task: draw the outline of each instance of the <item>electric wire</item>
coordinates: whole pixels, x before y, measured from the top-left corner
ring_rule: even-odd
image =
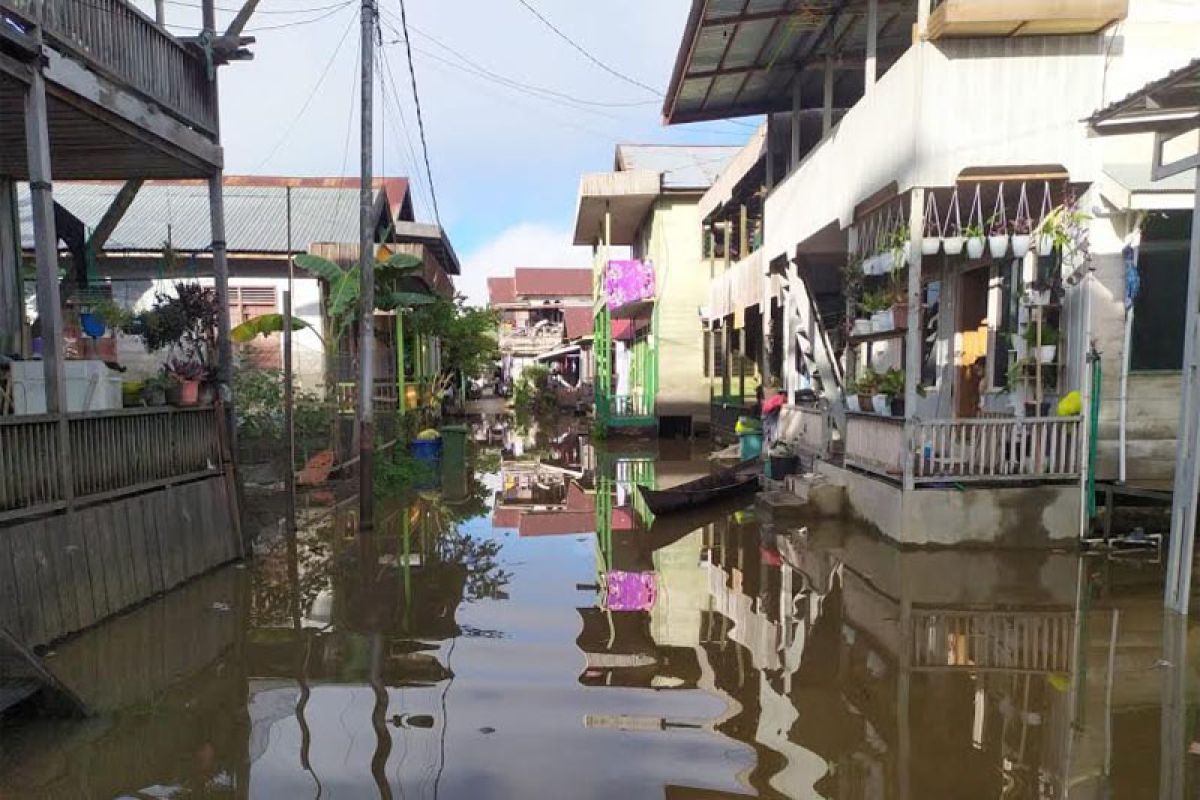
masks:
[[[441,223],[436,191],[429,159],[428,146],[413,59],[410,39],[407,23],[405,0],[399,0],[402,30],[403,31],[417,120],[425,167],[434,208],[434,217],[440,227]]]
[[[418,167],[420,163],[413,144],[409,126],[399,94],[398,84],[385,47],[380,49],[380,55],[385,68],[381,73],[381,87],[384,86],[384,74],[387,78],[386,88],[390,90],[390,97],[402,136],[409,156],[408,165],[410,179],[415,188],[424,192],[426,196],[422,198],[426,205],[427,211],[432,211],[432,192],[421,171]],[[386,101],[389,95],[385,92],[385,113],[388,108]]]

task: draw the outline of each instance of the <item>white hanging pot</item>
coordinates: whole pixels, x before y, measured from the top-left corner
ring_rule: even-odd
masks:
[[[848,413],[861,413],[861,408],[859,402],[858,396],[854,394],[847,394],[844,398]]]
[[[872,396],[872,404],[874,412],[881,416],[891,416],[890,400],[888,396],[884,394],[876,394]]]
[[[893,330],[893,316],[890,309],[873,313],[871,319],[871,328],[873,333],[885,333]]]
[[[968,258],[973,259],[977,259],[981,258],[984,250],[985,244],[985,239],[981,236],[979,237],[969,237],[966,241],[966,247]]]
[[[1039,256],[1048,256],[1053,254],[1054,246],[1054,237],[1049,234],[1040,234],[1037,239],[1037,248]]]
[[[987,237],[989,250],[990,254],[993,259],[1003,259],[1007,253],[1009,242],[1009,236],[1006,234],[990,235]]]
[[[1014,258],[1023,259],[1030,249],[1032,235],[1026,234],[1013,234],[1011,237],[1011,244]]]
[[[874,256],[868,256],[861,261],[861,268],[864,275],[869,276],[873,274],[873,268]]]
[[[937,255],[942,245],[942,239],[938,237],[927,237],[922,239],[922,255],[928,257]]]
[[[966,239],[962,236],[946,236],[941,241],[947,256],[956,256],[962,253]]]
[[[1042,364],[1051,364],[1055,361],[1057,350],[1057,345],[1042,345],[1038,347],[1038,361]]]

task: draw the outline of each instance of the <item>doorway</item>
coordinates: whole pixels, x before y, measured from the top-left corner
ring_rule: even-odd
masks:
[[[982,386],[987,374],[987,361],[989,332],[988,311],[989,268],[981,267],[960,273],[957,297],[955,368],[955,410],[957,418],[969,418],[978,416],[980,407]]]

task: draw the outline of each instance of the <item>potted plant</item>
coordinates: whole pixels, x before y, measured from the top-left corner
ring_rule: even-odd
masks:
[[[849,381],[846,385],[843,394],[846,408],[849,413],[861,413],[862,411],[857,393],[857,381]]]
[[[924,221],[922,235],[922,255],[929,257],[936,255],[940,250],[942,243],[942,226],[938,212],[936,198],[934,192],[930,191],[927,195]]]
[[[203,365],[195,361],[183,359],[171,359],[164,367],[166,374],[173,378],[178,385],[179,393],[178,406],[193,406],[198,404],[200,383],[205,376],[205,369]]]
[[[946,255],[956,256],[961,254],[966,240],[961,222],[961,216],[957,190],[955,190],[951,197],[942,234],[942,245]]]
[[[1001,211],[990,218],[987,240],[989,252],[993,259],[1002,259],[1007,254],[1009,243],[1008,223]]]
[[[1023,259],[1030,249],[1032,236],[1033,222],[1029,214],[1028,201],[1025,187],[1023,183],[1015,216],[1011,226],[1011,241],[1014,258]]]
[[[1006,378],[1006,387],[1009,393],[1009,402],[1015,414],[1023,414],[1026,402],[1027,386],[1024,376],[1026,366],[1032,363],[1028,358],[1018,356],[1009,367]]]
[[[1039,325],[1031,324],[1026,327],[1025,337],[1029,350],[1035,354],[1037,363],[1042,364],[1051,364],[1055,361],[1059,339],[1059,332],[1055,327],[1047,323]]]
[[[862,413],[870,413],[873,409],[873,397],[878,388],[880,377],[872,368],[867,367],[856,383],[856,388],[859,406]]]
[[[142,381],[139,391],[140,399],[144,406],[158,407],[167,405],[167,391],[176,383],[163,373],[159,373]]]
[[[897,273],[891,288],[891,302],[889,310],[891,317],[892,330],[907,330],[908,324],[908,313],[909,307],[906,286],[906,281],[902,280],[903,276]]]
[[[892,416],[903,417],[905,413],[905,375],[903,371],[894,368],[887,370],[883,377],[880,388],[883,393],[888,399],[888,408]]]
[[[864,295],[861,305],[863,310],[870,318],[871,329],[872,333],[880,333],[892,330],[892,316],[890,312],[891,303],[888,294],[882,291],[869,292]]]
[[[1025,305],[1033,307],[1042,307],[1049,306],[1054,298],[1058,285],[1056,280],[1039,277],[1027,285],[1024,300]]]
[[[977,259],[981,258],[984,251],[985,243],[984,233],[982,225],[976,222],[970,222],[962,231],[965,240],[967,255],[970,259]]]
[[[889,254],[887,265],[890,271],[896,271],[905,267],[911,259],[911,241],[907,227],[901,225],[892,230],[888,238]]]

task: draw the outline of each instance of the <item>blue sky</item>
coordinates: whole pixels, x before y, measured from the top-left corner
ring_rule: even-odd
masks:
[[[569,246],[579,174],[609,168],[617,142],[675,142],[741,144],[751,129],[726,122],[671,128],[661,126],[661,98],[605,72],[556,36],[516,0],[406,0],[434,183],[442,220],[465,266],[461,287],[475,302],[483,299],[484,277],[524,266],[587,264],[587,254]],[[229,174],[325,175],[358,174],[357,0],[341,8],[331,8],[340,0],[264,0],[247,29],[257,37],[254,60],[221,69],[223,140]],[[636,80],[665,92],[691,0],[529,0],[544,16],[603,61]],[[403,43],[385,44],[386,64],[381,74],[388,100],[378,102],[376,172],[411,175],[421,154]],[[168,23],[177,35],[199,26],[199,0],[167,0]],[[579,105],[557,96],[535,96],[478,76],[478,70],[593,103],[630,105]],[[398,40],[400,0],[381,0],[384,42]],[[432,220],[433,213],[423,175],[414,185],[418,217]],[[406,143],[390,87],[393,80],[412,146]],[[217,0],[218,8],[234,8],[241,0]],[[154,0],[136,0],[144,10],[152,11]],[[312,24],[291,24],[326,15]],[[296,13],[319,6],[328,11]]]

